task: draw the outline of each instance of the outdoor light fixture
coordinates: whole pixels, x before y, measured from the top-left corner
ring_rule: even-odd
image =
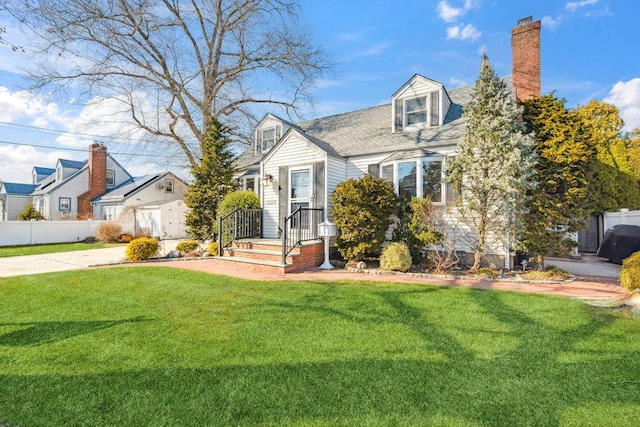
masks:
[[[263,180],[265,183],[265,184],[269,185],[271,184],[273,180],[273,176],[270,174],[265,174],[263,178]]]
[[[331,269],[335,268],[331,264],[329,260],[329,243],[331,237],[337,236],[337,229],[336,225],[327,220],[326,220],[318,225],[318,236],[324,238],[325,254],[325,259],[323,264],[318,267],[324,269]]]

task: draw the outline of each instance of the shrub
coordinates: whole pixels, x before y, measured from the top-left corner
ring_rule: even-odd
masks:
[[[350,179],[339,184],[334,191],[331,197],[332,205],[331,212],[335,223],[340,230],[336,245],[339,252],[347,261],[357,261],[362,259],[367,255],[378,255],[385,240],[385,235],[391,223],[391,216],[397,204],[397,197],[394,192],[393,186],[386,180],[368,174],[359,179]]]
[[[629,291],[633,291],[635,289],[640,289],[640,251],[634,253],[623,261],[621,270],[620,275],[620,282],[623,287]]]
[[[404,272],[408,271],[412,264],[411,255],[408,246],[401,242],[392,242],[383,250],[380,259],[380,267],[384,270],[399,271]]]
[[[125,233],[120,236],[119,241],[125,243],[129,243],[132,239],[133,241],[133,235],[132,235],[128,233]]]
[[[188,253],[196,252],[200,247],[200,243],[194,240],[188,240],[186,241],[182,241],[177,244],[176,249],[179,252],[183,254]]]
[[[107,221],[99,225],[96,231],[96,236],[99,241],[103,243],[112,243],[119,242],[121,237],[123,234],[122,230],[122,226],[117,222],[111,221]]]
[[[486,267],[481,267],[475,271],[475,273],[477,277],[494,279],[498,276],[498,273],[494,270],[490,268]]]
[[[218,254],[218,243],[214,241],[213,241],[208,244],[207,251],[210,256],[217,256]]]
[[[35,220],[43,220],[44,218],[40,212],[36,210],[32,203],[30,201],[17,215],[18,220],[26,221]]]
[[[126,251],[126,255],[129,260],[134,261],[138,261],[148,259],[154,256],[158,253],[159,249],[159,244],[157,240],[152,238],[144,237],[143,238],[133,239],[127,246]]]
[[[222,216],[232,212],[235,208],[244,209],[260,209],[260,201],[258,196],[252,191],[248,190],[249,191],[234,191],[226,195],[219,204],[218,211],[218,216]]]
[[[558,267],[553,265],[548,265],[544,271],[536,270],[531,270],[526,273],[521,275],[522,278],[529,280],[565,280],[571,277],[570,273]]]

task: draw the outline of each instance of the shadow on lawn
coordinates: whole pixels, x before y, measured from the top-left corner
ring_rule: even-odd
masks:
[[[131,318],[133,319],[115,320],[93,321],[50,321],[34,322],[12,323],[0,323],[0,326],[17,326],[23,328],[0,335],[0,346],[36,346],[55,342],[77,336],[82,335],[109,328],[122,324],[143,322],[149,320],[142,317]]]
[[[635,425],[640,407],[640,388],[634,379],[640,377],[639,353],[631,338],[619,338],[622,328],[606,333],[617,318],[600,312],[580,318],[582,322],[569,328],[536,318],[510,304],[510,296],[495,292],[428,288],[411,290],[378,289],[372,295],[385,303],[378,309],[366,306],[364,298],[347,299],[353,294],[334,295],[338,288],[323,287],[288,304],[268,299],[255,310],[274,309],[274,314],[306,316],[309,312],[325,315],[327,322],[350,320],[364,328],[395,323],[416,333],[424,347],[411,354],[353,358],[348,354],[336,353],[332,360],[298,362],[294,360],[224,366],[225,360],[216,360],[220,365],[208,369],[168,366],[124,372],[77,375],[0,375],[0,408],[7,408],[0,416],[17,425],[271,425],[545,425]],[[476,327],[465,314],[474,311],[495,320],[497,327],[490,331],[488,322],[468,336],[487,340],[484,347],[491,347],[494,334],[506,335],[514,345],[484,357],[456,335]],[[429,303],[435,292],[452,292],[448,308]],[[614,347],[603,352],[601,343],[588,351],[590,339],[614,341]],[[442,318],[430,317],[436,309],[450,317],[450,322],[442,323]],[[554,310],[563,305],[549,298],[547,306]],[[435,361],[431,356],[435,353],[445,356]]]

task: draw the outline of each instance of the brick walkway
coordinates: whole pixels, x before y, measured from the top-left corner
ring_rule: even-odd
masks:
[[[243,278],[253,280],[262,280],[275,281],[280,280],[325,281],[350,280],[432,284],[444,286],[459,286],[476,289],[494,289],[564,296],[573,298],[594,299],[609,299],[622,300],[628,296],[628,292],[620,286],[617,279],[612,278],[589,276],[578,276],[575,281],[559,284],[545,284],[523,283],[503,281],[491,281],[427,278],[388,274],[371,274],[352,272],[343,269],[323,270],[316,268],[307,272],[283,274],[267,273],[256,271],[245,265],[234,267],[218,265],[214,258],[164,261],[153,264]]]

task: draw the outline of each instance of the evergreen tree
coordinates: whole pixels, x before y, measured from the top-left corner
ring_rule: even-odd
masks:
[[[591,212],[600,213],[611,211],[616,211],[622,208],[636,209],[640,207],[640,193],[633,169],[629,161],[629,154],[624,140],[621,135],[623,124],[619,114],[619,110],[613,105],[593,100],[586,105],[575,110],[581,121],[588,143],[597,148],[596,174],[590,185]]]
[[[190,210],[186,216],[185,223],[189,229],[189,234],[195,239],[203,241],[209,239],[214,239],[217,230],[216,223],[217,212],[219,204],[225,195],[235,190],[235,185],[233,180],[234,170],[233,164],[234,156],[230,148],[231,141],[228,135],[229,130],[216,119],[212,118],[202,145],[202,158],[200,162],[192,167],[193,182],[185,196],[186,203]]]
[[[34,207],[33,203],[29,202],[17,215],[18,220],[26,221],[35,220],[43,220],[44,216]]]
[[[449,170],[449,178],[461,195],[458,204],[458,210],[464,223],[471,231],[468,243],[474,252],[473,271],[479,267],[483,256],[492,243],[504,245],[507,249],[514,244],[521,226],[526,190],[530,184],[529,179],[535,160],[533,153],[533,139],[526,133],[521,120],[521,112],[505,82],[499,78],[485,53],[482,58],[480,71],[471,100],[465,107],[464,116],[467,121],[467,131],[459,147],[459,152]]]
[[[584,221],[589,212],[589,185],[593,179],[597,150],[585,137],[582,122],[578,114],[565,108],[565,100],[556,98],[552,93],[541,97],[536,97],[524,102],[524,119],[528,129],[535,134],[535,147],[538,157],[533,180],[537,185],[530,189],[527,201],[527,213],[525,217],[525,230],[522,241],[525,248],[534,253],[538,269],[544,270],[544,257],[551,252],[564,252],[577,244],[567,234],[584,228]]]

